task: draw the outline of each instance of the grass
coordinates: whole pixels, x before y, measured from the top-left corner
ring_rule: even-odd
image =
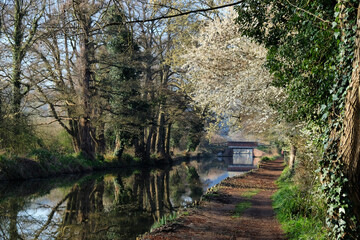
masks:
[[[310,194],[301,192],[298,186],[291,181],[291,171],[286,167],[277,182],[279,189],[273,196],[273,207],[277,215],[277,218],[281,224],[284,231],[287,235],[288,239],[315,239],[317,240],[328,239],[327,233],[324,224],[324,214],[321,205],[321,198],[316,193]]]
[[[233,215],[233,217],[241,217],[244,211],[252,206],[252,203],[249,201],[245,201],[238,203],[235,207],[235,211]],[[260,189],[251,189],[241,194],[241,197],[245,198],[250,199],[254,196],[260,192]]]
[[[245,210],[251,207],[252,203],[249,201],[243,201],[245,202],[241,202],[236,205],[234,215],[233,213],[233,217],[241,217],[241,216]]]
[[[156,222],[151,226],[150,231],[151,232],[158,228],[170,223],[176,222],[179,217],[184,216],[188,216],[189,214],[189,212],[187,211],[182,211],[180,212],[173,212],[169,214],[163,216]]]
[[[173,212],[167,215],[162,216],[159,220],[160,221],[155,222],[151,227],[151,230],[149,231],[152,231],[157,228],[158,228],[167,224],[175,221],[180,215],[176,212]]]
[[[242,197],[250,199],[251,198],[260,192],[260,189],[252,189],[250,190],[245,192],[241,194]]]

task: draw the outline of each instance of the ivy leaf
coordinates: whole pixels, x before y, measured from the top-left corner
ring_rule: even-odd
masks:
[[[321,112],[323,112],[326,108],[327,107],[324,103],[322,106],[321,104],[320,111]]]
[[[323,121],[327,120],[329,114],[330,113],[326,112],[322,115],[321,120]]]

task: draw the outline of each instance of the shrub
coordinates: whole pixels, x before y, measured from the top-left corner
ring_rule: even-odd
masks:
[[[289,239],[327,239],[327,235],[325,225],[324,226],[325,213],[323,205],[323,201],[314,188],[310,191],[302,191],[300,187],[292,181],[291,177],[292,175],[288,168],[285,168],[281,176],[277,182],[279,189],[273,196],[273,206],[277,214],[277,217]]]
[[[169,223],[175,221],[175,219],[179,217],[178,213],[177,212],[173,212],[173,213],[168,214],[170,215],[165,215],[158,220],[160,221],[155,222],[152,226],[150,231],[154,231],[153,230]]]

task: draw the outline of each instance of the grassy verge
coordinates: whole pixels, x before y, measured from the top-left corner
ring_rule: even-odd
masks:
[[[150,232],[151,232],[158,228],[170,223],[176,222],[179,217],[188,215],[190,213],[186,211],[182,211],[184,212],[173,212],[167,215],[162,216],[159,220],[160,221],[155,222],[152,226]]]
[[[104,159],[103,157],[99,157],[93,160],[89,160],[80,154],[62,154],[42,149],[35,149],[25,157],[21,157],[4,154],[0,156],[0,180],[19,180],[57,176],[61,174],[78,173],[110,168],[117,167],[125,167],[123,166],[132,167],[137,166],[141,164],[141,160],[126,154],[124,154],[121,160],[113,159]]]
[[[277,218],[281,224],[284,231],[287,235],[288,239],[317,239],[315,240],[328,239],[324,222],[325,216],[324,210],[320,196],[315,191],[312,193],[301,191],[301,187],[292,182],[290,170],[286,167],[281,176],[277,182],[279,189],[273,196],[273,206],[277,215]]]

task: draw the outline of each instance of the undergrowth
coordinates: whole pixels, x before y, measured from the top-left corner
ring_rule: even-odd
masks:
[[[136,166],[141,164],[140,160],[124,153],[123,157],[119,160],[107,159],[99,155],[95,160],[89,160],[81,154],[65,154],[58,152],[45,149],[35,149],[25,156],[21,157],[9,154],[0,154],[0,180],[15,180],[37,178],[56,176],[57,175],[67,173],[77,173],[92,170],[126,166]]]
[[[287,235],[288,239],[317,239],[315,240],[327,239],[327,233],[324,221],[325,221],[326,211],[323,205],[323,201],[319,193],[318,193],[313,188],[312,192],[307,192],[301,191],[300,187],[292,181],[292,172],[286,167],[277,182],[279,189],[273,196],[273,206],[277,215],[277,218],[281,224],[284,231]]]
[[[186,211],[184,211],[180,213],[178,212],[173,212],[169,214],[163,216],[156,222],[151,226],[151,230],[149,231],[153,231],[155,229],[165,225],[176,221],[179,217],[188,215],[190,213]]]
[[[264,162],[273,161],[278,160],[276,159],[280,156],[267,157],[269,156],[265,156],[261,158],[261,161]]]
[[[175,221],[175,220],[178,216],[177,212],[174,212],[168,215],[165,215],[158,220],[160,221],[155,222],[152,226],[150,231],[154,231],[153,230],[169,223]]]

